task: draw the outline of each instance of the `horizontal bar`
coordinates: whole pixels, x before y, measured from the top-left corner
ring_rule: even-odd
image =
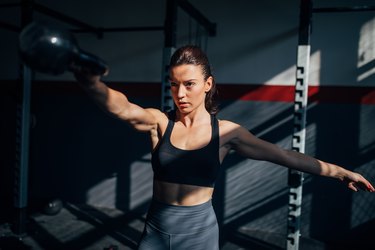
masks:
[[[208,31],[209,36],[215,36],[216,34],[216,23],[213,23],[208,20],[202,13],[186,0],[179,0],[178,2],[177,0],[179,7],[180,7],[189,15],[192,17]]]
[[[147,26],[143,27],[124,27],[106,28],[95,28],[96,32],[102,33],[109,32],[127,32],[146,31],[162,31],[164,30],[164,26]],[[79,33],[87,33],[92,32],[92,30],[82,29],[71,29],[72,32]]]
[[[7,23],[0,21],[0,28],[6,29],[7,30],[16,32],[20,32],[21,28],[12,24]]]
[[[353,7],[333,7],[317,8],[313,8],[313,13],[323,13],[340,12],[354,12],[371,11],[375,11],[375,6],[355,6]]]
[[[49,8],[39,4],[35,3],[33,6],[35,10],[67,23],[80,27],[84,29],[89,30],[93,33],[94,33],[99,37],[101,37],[103,35],[99,33],[98,32],[97,28],[79,20],[66,15]]]

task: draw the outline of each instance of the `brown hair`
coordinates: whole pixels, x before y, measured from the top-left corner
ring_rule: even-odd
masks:
[[[207,55],[197,46],[191,45],[188,45],[181,47],[175,51],[171,58],[170,63],[170,68],[177,66],[186,64],[190,64],[198,66],[201,66],[205,81],[211,76],[213,79],[212,86],[209,92],[207,92],[205,99],[205,106],[207,110],[210,114],[216,114],[218,111],[217,97],[218,93],[216,86],[216,84],[211,72],[211,68],[208,59]]]

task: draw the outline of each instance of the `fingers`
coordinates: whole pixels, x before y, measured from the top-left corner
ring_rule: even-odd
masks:
[[[375,189],[371,183],[360,174],[352,172],[343,180],[347,183],[349,189],[350,189],[357,192],[359,189],[365,191],[371,192],[375,192]]]
[[[375,188],[369,183],[367,187],[368,189],[368,191],[373,192],[375,192]]]
[[[370,192],[375,192],[375,188],[370,184],[372,183],[369,183],[366,179],[365,187],[366,185],[365,190],[366,190]]]
[[[357,192],[358,190],[355,186],[353,182],[351,182],[348,184],[348,188],[349,188],[354,191]]]
[[[374,192],[375,190],[373,186],[372,186],[370,182],[361,175],[359,173],[359,177],[358,184],[360,185],[361,189],[366,190],[364,191]]]

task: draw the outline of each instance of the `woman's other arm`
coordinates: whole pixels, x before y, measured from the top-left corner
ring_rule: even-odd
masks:
[[[228,142],[231,148],[247,158],[272,162],[289,168],[308,173],[318,175],[335,178],[340,180],[347,184],[349,188],[355,191],[359,189],[366,190],[371,192],[375,191],[374,187],[362,175],[348,170],[337,165],[325,162],[295,151],[282,149],[276,145],[263,140],[256,137],[246,129],[237,124],[228,121],[226,132],[231,135],[227,138],[230,138]]]

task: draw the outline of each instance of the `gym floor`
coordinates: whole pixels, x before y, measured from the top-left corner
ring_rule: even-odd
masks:
[[[119,210],[110,208],[94,207],[86,205],[77,205],[65,202],[64,206],[58,214],[54,215],[47,215],[40,213],[35,213],[29,217],[27,224],[27,234],[20,239],[13,234],[8,223],[0,225],[0,250],[20,249],[47,250],[51,249],[56,250],[62,249],[103,250],[119,250],[136,249],[137,241],[141,235],[143,228],[145,218],[144,214],[125,213]],[[277,249],[283,249],[284,239],[282,235],[268,234],[257,232],[252,232],[245,229],[240,229],[235,234],[231,234],[227,241],[222,244],[221,250],[250,249],[256,250]],[[301,249],[308,250],[313,249],[317,250],[324,249],[324,245],[315,241],[301,238]]]

